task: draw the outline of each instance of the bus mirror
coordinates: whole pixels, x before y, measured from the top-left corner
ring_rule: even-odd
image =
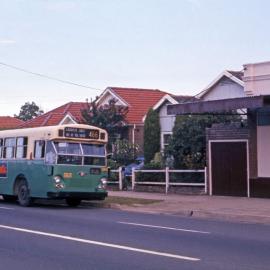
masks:
[[[53,174],[53,166],[47,166],[47,174],[48,176],[52,176]]]

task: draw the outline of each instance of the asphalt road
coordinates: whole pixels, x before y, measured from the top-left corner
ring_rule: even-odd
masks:
[[[41,269],[69,270],[82,269],[116,270],[151,269],[158,270],[171,269],[184,270],[188,269],[229,270],[270,269],[270,226],[240,223],[221,222],[165,215],[156,215],[132,213],[109,209],[100,209],[84,205],[78,208],[69,208],[64,205],[38,204],[30,208],[24,208],[17,205],[0,201],[0,269],[18,270]]]

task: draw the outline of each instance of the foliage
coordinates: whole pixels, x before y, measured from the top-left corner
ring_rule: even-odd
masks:
[[[99,127],[104,129],[108,131],[109,137],[109,146],[111,147],[114,142],[125,132],[126,128],[124,124],[125,118],[128,111],[127,107],[117,105],[115,99],[111,99],[108,104],[100,106],[94,101],[88,103],[88,108],[81,112],[84,120],[87,124]]]
[[[159,152],[160,150],[160,125],[158,112],[154,111],[151,107],[148,112],[145,120],[144,129],[144,152],[145,164],[150,163],[150,162],[154,157],[155,153]]]
[[[149,173],[139,172],[136,175],[136,181],[147,182],[165,182],[165,172],[153,172]],[[145,164],[143,168],[143,170],[161,170],[162,168],[162,164],[158,162],[150,162],[152,163]]]
[[[27,121],[32,119],[44,113],[35,102],[29,103],[31,102],[26,102],[25,104],[21,106],[19,115],[15,115],[13,116],[24,121]]]
[[[125,140],[117,140],[114,145],[112,156],[112,159],[117,162],[116,163],[120,165],[120,166],[125,165],[125,166],[135,161],[137,157],[139,150],[139,146],[136,144],[130,144],[128,140],[124,139]]]
[[[186,116],[182,115],[176,117],[175,125],[173,129],[173,134],[170,142],[165,154],[167,156],[172,156],[174,160],[174,167],[184,169],[200,169],[205,167],[206,161],[206,136],[205,129],[211,127],[213,123],[227,123],[241,121],[241,117],[238,115],[225,115],[190,115]]]

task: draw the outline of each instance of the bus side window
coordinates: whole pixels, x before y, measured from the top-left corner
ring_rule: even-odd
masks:
[[[14,158],[15,151],[13,150],[15,150],[16,142],[16,138],[6,138],[4,141],[4,146],[3,157],[8,159],[13,158]]]
[[[26,137],[19,137],[17,138],[16,153],[16,158],[26,158],[27,154],[27,150],[28,138]]]
[[[47,141],[46,146],[45,162],[49,164],[55,164],[56,162],[56,154],[55,150],[53,146],[53,143],[51,141]]]
[[[2,153],[3,143],[3,139],[0,138],[0,158],[2,158]]]
[[[34,157],[35,159],[39,159],[44,158],[45,154],[45,141],[41,140],[37,140],[36,142],[35,140],[34,151]]]

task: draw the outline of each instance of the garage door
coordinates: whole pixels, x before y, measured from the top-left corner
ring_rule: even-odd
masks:
[[[214,195],[243,196],[247,196],[247,142],[234,142],[230,141],[222,142],[218,142],[212,141],[210,144],[211,149],[210,154],[211,152],[211,171],[212,193]]]

